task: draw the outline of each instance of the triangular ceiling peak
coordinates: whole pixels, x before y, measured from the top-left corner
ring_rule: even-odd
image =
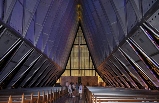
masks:
[[[87,46],[81,26],[79,26],[74,42],[72,47],[68,62],[66,68],[66,69],[62,76],[98,76],[98,75],[95,70],[95,68],[93,64],[91,56]]]

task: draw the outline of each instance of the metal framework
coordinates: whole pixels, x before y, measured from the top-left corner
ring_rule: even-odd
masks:
[[[159,89],[159,40],[159,26],[158,22],[159,16],[159,0],[0,0],[0,89],[8,88],[31,87],[38,86],[40,87],[53,85],[60,76],[64,73],[71,51],[79,25],[80,24],[90,52],[90,55],[96,71],[106,83],[111,86],[118,87],[146,89],[152,89],[154,90]],[[70,59],[71,62],[74,59]]]

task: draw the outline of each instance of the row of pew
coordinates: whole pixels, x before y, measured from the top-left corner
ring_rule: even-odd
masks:
[[[159,103],[159,91],[153,90],[132,89],[126,88],[117,88],[101,87],[91,87],[87,86],[85,90],[86,98],[87,103],[119,103],[117,102],[122,103],[142,103],[140,102],[148,103],[152,103],[156,102]]]
[[[0,103],[54,103],[63,96],[67,94],[67,91],[65,87],[44,87],[42,88],[24,88],[14,89],[10,89],[0,90]]]

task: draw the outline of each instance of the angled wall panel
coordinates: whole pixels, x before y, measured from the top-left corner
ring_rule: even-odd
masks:
[[[149,71],[145,65],[144,65],[142,61],[138,62],[137,62],[140,66],[140,67],[144,69],[144,70],[152,80],[156,85],[157,86],[159,86],[159,83],[157,78],[155,78],[153,73]]]
[[[148,38],[143,32],[141,29],[139,29],[131,36],[134,41],[147,53],[145,54],[149,54],[147,55],[151,57],[151,55],[153,55],[159,51],[157,49]]]
[[[159,9],[146,21],[149,23],[155,28],[158,30],[159,30],[159,26],[158,22],[155,21],[158,21],[159,17]]]
[[[126,25],[127,27],[126,18],[126,9],[125,11],[126,7],[125,0],[111,0],[113,1],[119,15],[121,19],[120,23],[121,21],[121,25],[124,31],[125,35],[127,35],[127,29]]]
[[[52,65],[48,65],[50,66],[46,69],[47,70],[41,73],[43,74],[40,75],[38,80],[36,84],[34,85],[36,86],[40,86],[43,82],[43,81],[46,77],[47,76],[48,76],[52,69]]]
[[[124,74],[123,76],[119,70],[119,68],[117,68],[111,61],[110,63],[110,59],[109,61],[106,62],[110,64],[109,65],[114,73],[115,73],[118,78],[119,78],[120,82],[122,82],[122,84],[123,84],[125,88],[130,88],[128,83],[127,82],[124,78],[124,76],[123,78]]]
[[[130,2],[131,1],[127,1],[126,7],[126,11],[127,19],[126,17],[127,23],[127,27],[129,33],[131,29],[135,26],[138,21],[137,15],[136,14]]]
[[[121,66],[116,60],[114,60],[116,59],[111,56],[110,58],[115,65],[119,68],[119,70],[122,74],[124,76],[128,79],[129,82],[132,82],[132,79],[131,78]]]
[[[138,71],[137,71],[133,68],[122,54],[118,51],[115,53],[115,56],[119,58],[119,60],[121,60],[127,67],[130,72],[137,77],[136,79],[140,82],[143,87],[146,87],[144,82],[140,76],[139,77]]]
[[[28,59],[25,63],[24,65],[26,66],[30,66],[33,61],[41,55],[35,50],[34,50],[30,57]]]
[[[18,64],[18,62],[23,55],[24,57],[24,54],[28,52],[29,49],[30,51],[31,47],[32,46],[30,46],[24,42],[23,43],[19,49],[16,54],[13,58],[12,61],[17,62]]]
[[[126,59],[124,57],[118,49],[114,54],[117,58],[121,58],[120,59],[124,64],[128,66],[129,65],[130,65]]]
[[[141,60],[140,59],[129,45],[126,41],[121,47],[124,51],[125,52],[132,58],[133,58],[134,62],[135,61]]]
[[[24,17],[23,16],[23,5],[20,5],[22,4],[18,1],[17,1],[13,10],[11,14],[9,23],[11,27],[12,27],[21,34],[22,34],[23,22]],[[19,15],[16,15],[17,14]]]
[[[8,86],[9,87],[11,87],[13,84],[14,83],[18,80],[16,79],[19,79],[24,72],[28,69],[36,58],[38,58],[39,55],[40,54],[35,51],[33,51],[33,52],[26,62],[24,64],[21,69],[20,69],[16,75],[16,77],[15,75],[13,79]],[[26,74],[25,73],[25,75],[26,75]]]
[[[158,64],[159,62],[159,54],[155,54],[157,55],[151,56]]]
[[[137,72],[139,71],[135,71],[131,65],[130,65],[126,67],[131,71],[131,72],[134,76],[135,75],[142,85],[143,86],[145,86],[145,84],[142,79],[138,74]]]
[[[41,74],[44,70],[49,64],[49,61],[46,61],[42,67],[40,69],[36,75],[32,80],[28,86],[30,87],[37,79],[40,73]]]
[[[0,58],[2,58],[5,53],[6,51],[7,53],[7,51],[18,39],[18,37],[17,37],[9,31],[7,30],[3,31],[5,32],[0,36],[0,48],[4,48],[0,50]]]
[[[142,2],[143,14],[144,15],[154,4],[157,0],[143,0]]]
[[[43,63],[47,60],[43,57],[42,56],[33,68],[29,73],[21,84],[22,88],[25,84],[26,85],[30,83],[33,79],[37,73],[39,71],[41,66],[45,64]],[[27,84],[26,83],[27,81]]]
[[[13,66],[17,66],[16,65],[25,54],[29,51],[31,47],[25,43],[23,41],[23,43],[17,51],[13,57],[11,61],[4,69],[4,70],[0,76],[0,78],[2,78],[10,71],[15,67]]]

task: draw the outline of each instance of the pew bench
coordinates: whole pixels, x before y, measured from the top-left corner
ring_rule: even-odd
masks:
[[[66,94],[67,92],[67,90],[60,87],[55,88],[51,87],[49,88],[45,87],[47,88],[33,88],[25,89],[27,88],[21,89],[5,90],[0,91],[0,103],[37,103],[41,102],[44,103],[53,102],[55,101]]]
[[[20,103],[18,102],[23,103],[32,103],[36,101],[38,99],[33,98],[33,97],[32,93],[31,95],[27,95],[21,94],[23,95],[19,95],[5,96],[0,96],[0,103],[5,103],[3,102],[7,103],[5,102],[10,103]]]
[[[159,102],[159,91],[155,91],[141,90],[126,89],[122,88],[111,88],[95,87],[87,87],[86,90],[86,98],[87,102],[92,103],[109,103],[107,102],[113,103],[114,101],[114,103],[118,102],[122,103],[121,102],[129,103],[127,102],[132,103],[130,102],[134,103],[149,102],[147,103],[155,102]]]

